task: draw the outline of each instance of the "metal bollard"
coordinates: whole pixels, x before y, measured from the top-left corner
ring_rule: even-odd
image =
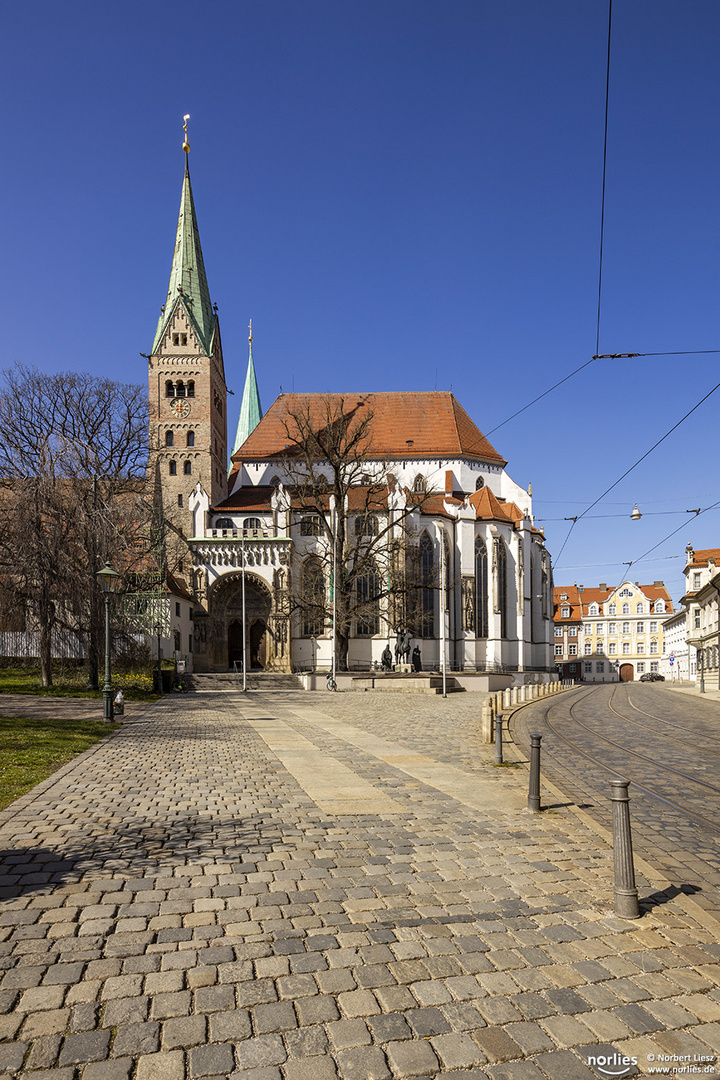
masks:
[[[610,781],[612,806],[612,823],[614,866],[614,909],[617,916],[627,919],[635,919],[640,917],[638,898],[638,890],[635,883],[628,791],[630,781],[620,779]]]
[[[528,809],[534,812],[539,812],[541,808],[540,803],[540,753],[542,736],[534,733],[531,737],[530,768],[528,802]]]
[[[495,765],[499,765],[503,764],[503,738],[502,734],[503,714],[497,714],[495,718],[495,756],[494,761]]]

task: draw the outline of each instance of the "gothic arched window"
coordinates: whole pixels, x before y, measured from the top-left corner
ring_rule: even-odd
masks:
[[[488,565],[487,549],[483,539],[479,535],[475,542],[475,577],[476,599],[476,636],[485,639],[488,635]]]
[[[370,514],[360,514],[355,519],[355,536],[377,536],[379,532],[379,525],[377,516]]]
[[[434,609],[435,605],[434,584],[434,553],[433,544],[428,534],[424,532],[420,541],[420,623],[418,636],[425,638],[434,638]]]
[[[302,572],[302,583],[301,588],[304,606],[301,623],[301,634],[306,637],[319,637],[324,631],[324,608],[325,588],[324,577],[321,563],[318,558],[312,557],[305,561]]]
[[[414,479],[413,488],[414,493],[425,493],[427,489],[426,484],[426,479],[422,474],[418,474]]]
[[[506,548],[501,538],[494,540],[496,583],[496,610],[500,615],[500,638],[507,638],[508,622],[508,606],[507,553]]]
[[[372,564],[365,573],[356,579],[356,636],[373,636],[380,633],[380,612],[379,597],[381,590],[381,579],[376,567]]]
[[[174,434],[172,430],[165,431],[165,445],[171,448],[174,444]]]

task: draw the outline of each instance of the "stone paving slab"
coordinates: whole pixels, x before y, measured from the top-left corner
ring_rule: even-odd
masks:
[[[521,809],[527,776],[523,770],[493,770],[490,749],[481,742],[478,703],[470,697],[374,700],[370,696],[224,693],[165,698],[12,805],[0,820],[0,1076],[62,1080],[182,1080],[233,1076],[254,1080],[352,1080],[356,1077],[560,1080],[600,1075],[585,1064],[591,1053],[636,1056],[645,1075],[652,1055],[677,1072],[694,1054],[712,1069],[720,1048],[720,948],[717,924],[670,898],[633,924],[612,915],[612,853],[596,832],[568,810],[532,815]],[[375,796],[353,812],[331,813],[311,796],[313,767],[324,759]],[[285,744],[302,745],[303,762],[290,771],[272,747],[279,731]],[[658,882],[649,866],[639,878],[641,893],[657,892]],[[480,809],[474,804],[474,784],[494,794]]]

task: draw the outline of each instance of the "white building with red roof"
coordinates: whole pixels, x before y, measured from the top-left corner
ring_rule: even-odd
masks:
[[[212,305],[201,249],[187,162],[169,286],[148,360],[151,450],[150,476],[191,551],[196,602],[192,648],[195,671],[225,671],[246,662],[253,668],[289,672],[338,666],[360,671],[378,667],[387,647],[400,631],[409,638],[423,668],[502,674],[505,681],[542,681],[552,674],[552,590],[550,561],[542,533],[533,523],[531,491],[517,484],[506,471],[506,462],[450,392],[406,392],[281,395],[262,416],[251,346],[237,436],[227,474],[227,390],[216,305]],[[325,459],[335,427],[363,433],[362,444],[341,467]],[[333,623],[336,594],[348,601],[339,659]],[[308,499],[309,481],[297,475],[300,461],[313,473],[313,500]],[[293,429],[301,416],[307,423],[301,438]],[[346,480],[339,496],[338,467]]]

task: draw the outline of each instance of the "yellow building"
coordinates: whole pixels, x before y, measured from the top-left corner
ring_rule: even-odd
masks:
[[[659,673],[664,647],[663,620],[674,611],[670,596],[663,582],[646,585],[626,581],[612,588],[604,583],[592,588],[577,586],[555,588],[556,607],[554,621],[558,640],[565,635],[557,632],[569,619],[575,621],[579,615],[582,621],[577,638],[578,669],[583,682],[633,681],[645,674]],[[576,603],[562,602],[562,595],[578,599]]]

